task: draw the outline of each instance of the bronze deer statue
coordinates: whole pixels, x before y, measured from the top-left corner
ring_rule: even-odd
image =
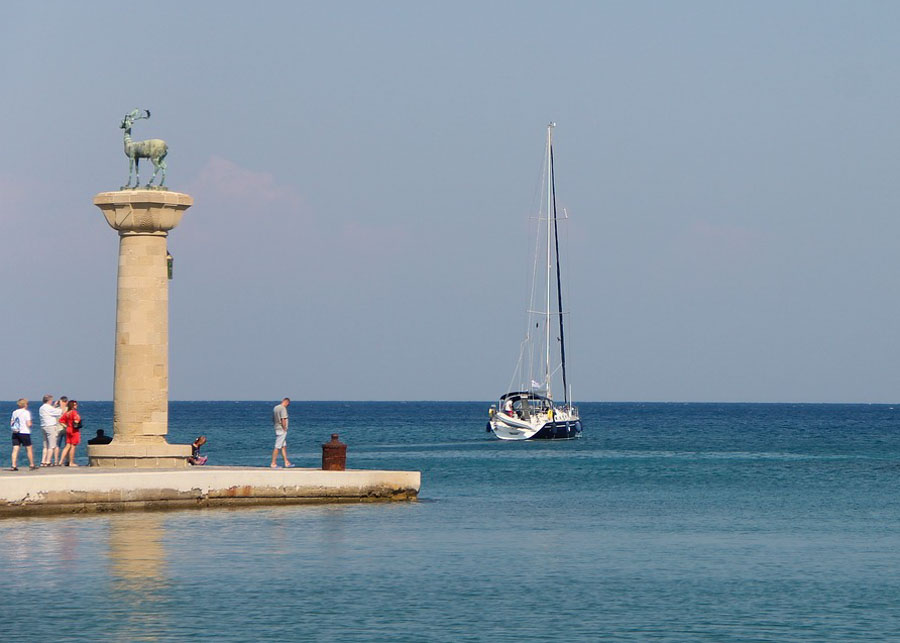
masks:
[[[150,110],[144,110],[134,109],[123,118],[120,128],[124,130],[124,151],[129,160],[129,171],[128,182],[122,189],[139,188],[139,159],[148,158],[154,164],[154,171],[152,176],[145,187],[150,188],[158,173],[161,169],[161,177],[158,187],[163,188],[166,175],[166,167],[165,158],[168,151],[167,144],[162,139],[150,139],[142,141],[133,141],[131,137],[131,127],[136,120],[150,118]],[[131,185],[132,175],[134,175],[135,183]],[[145,115],[141,115],[142,110]]]

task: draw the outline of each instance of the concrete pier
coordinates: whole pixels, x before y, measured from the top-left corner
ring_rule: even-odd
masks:
[[[34,471],[0,472],[0,517],[31,515],[97,513],[118,511],[288,504],[345,503],[379,501],[416,501],[420,485],[420,473],[413,471],[373,471],[365,470],[323,471],[319,469],[277,469],[253,467],[204,467],[118,470],[93,467],[67,468],[63,467],[43,468]]]

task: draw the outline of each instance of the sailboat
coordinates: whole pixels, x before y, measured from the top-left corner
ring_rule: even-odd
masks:
[[[526,336],[521,345],[519,359],[508,390],[489,410],[490,418],[486,429],[502,440],[516,440],[569,439],[581,437],[582,427],[578,410],[572,402],[566,367],[562,278],[560,265],[558,232],[559,221],[556,203],[556,191],[552,136],[556,124],[551,122],[547,128],[545,168],[546,196],[538,209],[544,216],[538,216],[538,231]],[[554,396],[554,387],[561,383],[561,395]]]

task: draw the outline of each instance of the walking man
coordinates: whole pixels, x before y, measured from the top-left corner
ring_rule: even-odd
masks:
[[[41,466],[53,466],[59,464],[59,435],[62,428],[58,421],[62,413],[62,409],[57,405],[53,404],[53,396],[48,394],[43,396],[43,403],[39,410],[39,415],[43,437],[43,446],[41,462]]]
[[[288,431],[288,415],[287,408],[290,403],[290,399],[286,397],[281,402],[273,408],[273,420],[275,432],[275,444],[272,455],[271,469],[279,467],[276,462],[279,449],[281,452],[285,468],[290,468],[295,466],[288,460],[286,449],[286,435]]]
[[[35,469],[31,436],[32,419],[30,412],[27,407],[29,402],[24,398],[17,401],[18,408],[12,414],[10,422],[12,433],[12,438],[11,471],[17,471],[17,459],[20,446],[25,446],[28,459],[31,471]]]

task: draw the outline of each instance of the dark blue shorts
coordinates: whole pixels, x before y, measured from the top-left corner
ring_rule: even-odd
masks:
[[[22,433],[12,433],[12,446],[23,446],[25,447],[32,446],[31,435]]]

